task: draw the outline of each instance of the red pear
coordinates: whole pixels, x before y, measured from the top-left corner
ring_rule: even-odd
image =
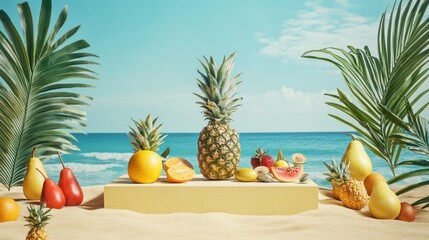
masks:
[[[70,168],[66,168],[62,159],[60,153],[58,153],[59,158],[62,164],[63,168],[60,173],[60,175],[58,183],[59,186],[62,190],[66,199],[66,206],[78,206],[82,203],[83,199],[83,192],[75,176]]]
[[[45,179],[42,190],[40,202],[41,204],[44,202],[46,203],[46,207],[51,208],[60,209],[64,207],[65,205],[66,200],[64,195],[60,187],[51,179],[46,177],[38,168],[35,169],[41,173]]]

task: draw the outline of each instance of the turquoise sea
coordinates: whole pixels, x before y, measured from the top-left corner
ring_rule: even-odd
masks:
[[[240,167],[251,167],[250,160],[257,147],[267,148],[272,156],[276,159],[278,147],[282,150],[289,161],[293,153],[301,152],[307,156],[307,162],[304,169],[318,185],[328,187],[329,185],[324,179],[323,173],[327,171],[321,161],[329,161],[333,158],[340,161],[351,138],[346,132],[319,132],[317,133],[240,133],[240,141],[242,149]],[[73,154],[63,155],[63,159],[68,167],[73,170],[82,186],[103,185],[126,173],[128,160],[132,154],[132,148],[129,143],[129,139],[125,133],[91,133],[89,134],[74,134],[78,140],[77,146],[82,150]],[[196,154],[198,133],[169,133],[161,150],[168,146],[171,148],[170,156],[176,156],[185,158],[191,162],[199,172]],[[374,156],[371,152],[367,151],[373,163],[374,171],[379,172],[388,178],[392,176],[386,162]],[[61,167],[57,157],[52,157],[45,165],[49,177],[57,181]],[[416,159],[417,155],[410,152],[404,151],[401,159]],[[400,173],[408,169],[403,167],[398,169]],[[408,181],[415,181],[415,178]]]

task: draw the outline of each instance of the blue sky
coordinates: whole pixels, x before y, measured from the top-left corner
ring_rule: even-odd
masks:
[[[326,113],[338,113],[323,103],[329,99],[322,94],[346,88],[338,71],[326,63],[299,58],[307,50],[331,46],[344,47],[349,44],[358,47],[369,45],[374,52],[379,18],[386,8],[393,5],[394,1],[380,0],[367,0],[361,1],[341,0],[319,1],[233,0],[211,1],[205,0],[167,1],[126,0],[122,1],[54,0],[54,18],[65,4],[69,5],[69,16],[64,29],[68,30],[78,24],[82,25],[75,39],[84,38],[91,44],[90,51],[100,56],[99,65],[92,68],[99,73],[100,80],[95,83],[98,88],[82,91],[94,97],[90,107],[86,109],[88,113],[87,132],[126,132],[132,118],[143,118],[149,113],[160,118],[166,132],[198,132],[206,125],[199,107],[195,104],[196,98],[192,93],[199,91],[195,79],[199,65],[198,60],[204,56],[212,56],[219,60],[237,50],[235,73],[242,72],[242,83],[238,95],[244,97],[243,105],[234,116],[233,126],[240,132],[342,131],[349,130],[346,126],[328,117]],[[19,0],[1,1],[0,5],[16,22],[18,18],[16,7]],[[29,0],[34,13],[39,11],[40,0]]]

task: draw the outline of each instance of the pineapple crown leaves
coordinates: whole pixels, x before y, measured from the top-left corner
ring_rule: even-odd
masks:
[[[332,164],[330,165],[327,163],[323,161],[323,163],[329,171],[329,173],[324,173],[323,175],[327,176],[325,181],[331,182],[331,183],[336,185],[340,185],[350,180],[349,164],[342,162],[341,162],[339,166],[333,158],[332,160]]]
[[[51,219],[52,215],[49,215],[51,209],[46,209],[46,203],[44,202],[36,208],[34,205],[29,205],[27,208],[29,212],[30,216],[25,216],[24,218],[27,223],[25,226],[27,226],[31,228],[41,228],[45,227],[48,223],[49,220]]]
[[[152,119],[150,113],[143,122],[143,119],[139,122],[133,119],[132,120],[136,127],[134,128],[130,127],[131,132],[127,133],[131,140],[130,144],[134,147],[134,151],[145,150],[158,151],[161,144],[163,144],[163,140],[168,135],[161,134],[160,131],[162,124],[156,125],[158,118]]]
[[[228,57],[224,57],[223,61],[220,67],[218,68],[212,56],[208,59],[204,57],[205,62],[199,60],[199,61],[203,68],[205,73],[198,70],[197,71],[201,77],[201,80],[197,78],[198,86],[202,92],[202,94],[193,93],[202,101],[195,102],[198,104],[204,109],[203,114],[205,115],[205,119],[218,122],[225,123],[232,121],[230,117],[233,113],[237,111],[238,107],[242,105],[238,103],[243,99],[240,97],[236,97],[236,91],[238,87],[242,82],[237,80],[241,73],[231,77],[231,72],[234,66],[234,59],[236,54],[235,52]]]
[[[260,159],[261,161],[263,157],[263,156],[268,155],[268,151],[269,153],[268,149],[258,147],[255,151],[255,155],[254,156]]]

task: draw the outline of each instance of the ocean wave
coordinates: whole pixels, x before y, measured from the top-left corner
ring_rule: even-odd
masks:
[[[123,167],[122,165],[118,164],[87,164],[71,162],[67,163],[67,167],[71,169],[75,173],[92,173],[97,172],[104,171],[111,168]],[[61,164],[45,164],[45,168],[47,172],[60,172],[63,168]]]
[[[96,158],[97,160],[101,160],[105,161],[108,160],[127,161],[131,158],[132,154],[133,153],[128,153],[110,152],[91,152],[89,153],[81,153],[80,155],[87,158]]]

